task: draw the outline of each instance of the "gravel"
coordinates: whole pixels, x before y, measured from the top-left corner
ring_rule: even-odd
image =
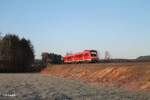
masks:
[[[98,87],[93,87],[79,81],[69,80],[52,76],[45,76],[38,73],[33,73],[35,74],[0,74],[0,81],[1,79],[0,86],[0,100],[150,100],[150,93],[148,92],[132,92],[124,91],[120,89],[112,88],[108,88],[100,86]]]

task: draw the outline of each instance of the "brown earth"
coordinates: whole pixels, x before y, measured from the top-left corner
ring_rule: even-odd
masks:
[[[95,85],[100,85],[117,87],[122,88],[133,91],[150,91],[150,62],[144,63],[115,63],[97,64],[72,64],[54,65],[50,65],[45,69],[42,72],[42,74],[56,76],[66,78],[68,79],[79,80]]]

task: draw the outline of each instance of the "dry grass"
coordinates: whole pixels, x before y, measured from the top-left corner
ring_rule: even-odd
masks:
[[[62,77],[64,78],[76,80],[81,80],[88,83],[100,85],[111,86],[127,89],[133,91],[150,91],[150,63],[148,62],[144,62],[146,63],[116,63],[98,64],[75,64],[57,65],[52,65],[41,72],[44,74],[45,74]]]
[[[50,76],[44,76],[40,74],[1,74],[0,77],[1,82],[0,83],[0,100],[150,100],[150,96],[149,92],[131,92],[125,91],[118,89],[114,88],[98,87],[91,87],[91,86],[80,81],[68,80],[62,78]],[[12,94],[15,96],[10,96]]]

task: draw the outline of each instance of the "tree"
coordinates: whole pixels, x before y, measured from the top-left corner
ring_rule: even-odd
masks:
[[[45,53],[47,52],[43,53],[42,54],[42,60],[45,65],[50,64],[58,64],[62,63],[62,56],[58,54],[50,53]]]
[[[22,60],[24,67],[32,66],[31,65],[31,64],[34,60],[34,51],[33,46],[30,41],[31,40],[27,40],[25,38],[21,39],[21,43],[20,41],[21,45],[21,51],[24,51],[22,52],[21,53],[23,59]],[[22,53],[23,53],[23,54],[22,55]]]
[[[27,40],[24,38],[20,39],[17,35],[9,34],[5,35],[2,39],[1,41],[0,39],[0,56],[2,61],[3,59],[3,62],[8,62],[3,65],[4,66],[6,66],[1,68],[5,68],[0,70],[12,71],[25,71],[31,68],[31,65],[34,60],[34,52],[33,47],[30,41],[31,40]]]

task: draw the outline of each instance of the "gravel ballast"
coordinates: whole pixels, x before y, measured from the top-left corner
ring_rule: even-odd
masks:
[[[79,81],[69,80],[61,78],[50,76],[45,76],[41,74],[37,73],[35,74],[0,74],[0,81],[1,79],[0,86],[0,100],[150,100],[150,93],[148,92],[132,92],[124,91],[120,89],[109,88],[103,87],[93,87]]]

